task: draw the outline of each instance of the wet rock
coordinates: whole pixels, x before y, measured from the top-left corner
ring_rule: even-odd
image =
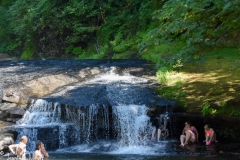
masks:
[[[3,119],[4,119],[9,122],[9,121],[11,122],[15,122],[25,114],[25,110],[17,106],[17,104],[13,103],[4,103],[0,105],[0,112],[1,110],[0,114],[2,118]]]
[[[11,60],[11,58],[8,54],[4,53],[0,53],[0,61],[2,61]]]
[[[101,70],[97,67],[92,67],[94,68],[90,69],[90,73],[93,75],[95,75],[101,73]]]
[[[8,122],[12,122],[15,123],[23,117],[19,117],[21,118],[8,118],[4,119]]]
[[[15,85],[13,85],[5,89],[4,88],[2,100],[9,102],[16,103],[21,107],[25,109],[29,104],[31,101],[30,96],[41,97],[51,93],[56,89],[58,88],[79,81],[75,78],[71,77],[61,74],[57,74],[59,75],[52,75],[38,78],[30,81],[26,81],[22,83]]]
[[[0,121],[0,132],[4,132],[12,129],[10,129],[11,127],[14,123],[8,122],[1,120]],[[1,134],[0,133],[0,135],[1,135]]]
[[[90,78],[89,79],[96,75],[101,74],[99,73],[103,72],[100,68],[96,67],[92,67],[94,68],[87,67],[87,68],[82,69],[77,73],[77,77],[78,76],[80,81],[82,81],[86,79],[86,78]]]
[[[52,75],[44,77],[43,77],[33,80],[26,82],[23,83],[25,86],[30,88],[33,94],[37,96],[37,97],[41,97],[48,94],[52,93],[56,88],[64,86],[72,83],[76,83],[78,80],[75,78],[71,77],[61,74],[57,75]]]
[[[24,109],[25,109],[28,104],[30,103],[31,99],[29,99],[29,95],[33,95],[33,94],[30,89],[25,87],[21,84],[17,85],[13,85],[3,90],[3,95],[2,100],[4,100],[4,101],[13,103],[18,104],[18,106]]]
[[[7,111],[12,115],[13,115],[14,118],[14,115],[19,116],[17,115],[22,116],[25,114],[25,110],[21,108],[15,107],[12,108]]]
[[[8,89],[3,91],[3,95],[2,100],[9,102],[16,103],[18,103],[20,100],[21,94],[17,92],[16,92],[14,88],[10,88]]]
[[[3,120],[9,117],[11,115],[9,113],[4,111],[0,111],[0,120]]]
[[[0,110],[3,111],[7,111],[12,108],[17,107],[17,104],[15,103],[2,103],[0,106]]]

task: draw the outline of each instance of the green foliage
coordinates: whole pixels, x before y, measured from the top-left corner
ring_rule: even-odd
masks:
[[[127,1],[123,1],[113,1],[106,5],[110,8],[106,8],[106,17],[105,22],[101,27],[99,31],[97,31],[97,35],[100,41],[104,44],[109,44],[110,42],[109,49],[109,53],[112,54],[111,58],[117,58],[117,59],[125,57],[126,58],[135,53],[139,50],[138,43],[142,42],[145,37],[144,36],[147,29],[152,25],[151,16],[152,11],[155,9],[156,4],[161,4],[156,1],[141,1],[133,0]]]
[[[240,108],[238,107],[239,106],[235,107],[231,105],[227,105],[226,102],[221,102],[219,106],[218,113],[221,115],[233,116],[237,116],[240,115]]]
[[[158,68],[165,65],[169,65],[179,70],[185,62],[192,61],[196,57],[190,54],[196,53],[203,48],[215,46],[220,46],[225,45],[229,47],[239,47],[239,31],[240,25],[239,12],[240,2],[236,0],[232,1],[227,1],[195,0],[191,1],[187,0],[176,0],[160,1],[156,0],[148,1],[131,0],[113,1],[97,1],[75,0],[66,1],[62,0],[43,0],[39,1],[19,0],[2,0],[0,3],[0,50],[21,53],[18,51],[24,48],[24,41],[28,39],[33,39],[38,44],[36,53],[40,53],[45,57],[52,58],[72,55],[74,57],[81,54],[79,50],[73,52],[74,48],[80,47],[91,57],[92,54],[99,54],[103,55],[104,52],[105,57],[118,58],[124,55],[128,58],[131,54],[135,54],[138,50],[143,51],[142,58],[155,62]],[[154,48],[160,45],[158,52],[151,53]],[[168,46],[168,50],[161,50],[164,46]],[[174,46],[179,43],[184,44],[179,46]],[[161,57],[168,54],[167,58]],[[93,44],[95,49],[91,50]],[[94,51],[94,53],[88,52],[89,51]],[[105,46],[108,46],[107,50]]]
[[[65,54],[65,50],[72,45],[78,47],[85,48],[88,42],[94,37],[93,33],[95,32],[98,27],[97,20],[99,12],[99,7],[97,2],[77,1],[73,0],[73,1],[54,0],[50,1],[46,0],[36,1],[20,0],[16,0],[9,8],[8,12],[9,18],[10,23],[11,21],[12,32],[16,35],[21,37],[24,39],[33,39],[39,43],[38,49],[38,53],[43,53],[47,57],[60,57],[59,54]]]
[[[166,67],[176,69],[182,67],[182,60],[176,56],[178,56],[181,54],[178,54],[184,46],[185,44],[182,42],[175,42],[170,44],[171,43],[161,44],[156,46],[152,46],[147,49],[141,53],[143,58],[148,60],[156,64],[156,68]],[[142,43],[141,45],[143,45]]]
[[[166,76],[168,72],[169,74],[169,68],[163,67],[159,69],[156,75],[157,78],[160,83],[160,84],[165,85],[166,85],[168,81],[167,77]]]
[[[24,50],[21,56],[21,60],[24,60],[33,59],[33,56],[36,50],[36,47],[33,41],[27,40],[29,41],[26,41],[24,46]]]
[[[127,51],[126,52],[120,53],[115,53],[112,57],[112,59],[127,59],[131,58],[130,55],[131,57],[131,53]]]
[[[161,96],[172,99],[178,100],[179,100],[179,102],[181,97],[185,97],[186,95],[186,93],[182,91],[181,92],[182,86],[182,82],[179,81],[177,82],[173,85],[169,86],[165,86],[158,88],[158,92]]]
[[[168,75],[172,70],[172,68],[169,68],[163,67],[159,69],[156,75],[158,80],[162,86],[159,89],[158,87],[158,92],[161,96],[172,99],[179,100],[180,100],[181,97],[185,97],[186,95],[186,93],[181,90],[183,85],[181,81],[172,82],[172,81],[169,77],[168,79]],[[170,84],[172,85],[169,85]]]
[[[179,65],[179,63],[185,63],[193,60],[195,58],[190,54],[196,53],[204,48],[225,44],[221,41],[226,41],[226,39],[233,39],[229,42],[238,42],[237,37],[239,37],[240,20],[239,16],[240,12],[239,8],[240,6],[240,1],[214,1],[204,0],[200,1],[196,0],[191,1],[187,0],[167,0],[162,7],[154,11],[153,16],[153,20],[158,22],[159,25],[150,31],[148,35],[150,39],[143,43],[141,47],[143,51],[150,46],[153,46],[165,44],[172,44],[177,40],[183,41],[187,44],[182,49],[171,58],[164,62],[168,65]],[[239,47],[240,43],[233,45]]]
[[[82,53],[83,51],[81,47],[77,47],[73,48],[73,52],[72,50],[73,54],[78,55]]]
[[[212,115],[217,114],[217,110],[212,108],[211,108],[209,103],[207,103],[203,105],[202,108],[202,113],[204,116],[208,115]]]
[[[219,48],[212,49],[208,51],[208,55],[213,56],[215,56],[216,59],[229,58],[235,59],[239,59],[240,58],[240,54],[238,53],[240,53],[238,48],[225,48],[217,47]]]
[[[163,4],[155,0],[150,2],[146,1],[131,0],[115,1],[94,1],[90,2],[85,0],[73,0],[69,1],[57,0],[48,1],[48,0],[35,1],[23,0],[8,0],[10,1],[2,0],[0,4],[5,10],[1,12],[4,16],[2,20],[6,21],[0,27],[0,32],[5,34],[0,34],[0,41],[6,37],[10,37],[10,42],[1,43],[0,49],[7,50],[7,46],[12,46],[11,49],[16,52],[19,47],[24,47],[24,44],[19,40],[33,39],[38,44],[36,53],[42,54],[37,57],[43,56],[49,58],[60,57],[70,55],[79,55],[81,51],[74,50],[74,48],[80,47],[87,52],[91,50],[93,44],[95,48],[94,54],[98,54],[105,55],[106,53],[115,54],[130,54],[134,53],[138,50],[137,43],[139,43],[143,40],[141,36],[135,36],[140,32],[145,31],[151,24],[151,13],[159,4]],[[16,44],[15,37],[19,37]],[[88,52],[89,56],[91,57],[92,53]],[[106,51],[106,46],[108,47]]]
[[[8,19],[8,10],[6,6],[8,5],[13,1],[2,1],[2,4],[0,6],[0,40],[0,52],[4,52],[10,54],[13,50],[18,49],[19,46],[21,46],[21,39],[18,37],[16,37],[11,33],[12,29],[10,25],[10,23]],[[7,2],[8,2],[10,3],[8,4]]]
[[[235,128],[230,128],[232,129],[226,128],[224,129],[219,131],[220,135],[224,136],[226,138],[230,137],[235,138],[236,138],[234,131],[235,133],[237,130],[236,126]]]
[[[218,107],[213,108],[209,103],[205,103],[202,107],[202,113],[204,116],[207,115],[218,115],[233,116],[239,116],[240,114],[240,109],[239,107],[235,107],[231,105],[227,105],[226,102],[221,102],[218,106]]]

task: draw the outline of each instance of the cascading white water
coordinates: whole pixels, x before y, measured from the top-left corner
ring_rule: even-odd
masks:
[[[22,119],[16,122],[17,125],[28,125],[28,126],[32,125],[36,126],[41,125],[39,126],[46,125],[51,125],[60,123],[61,111],[60,104],[58,103],[54,103],[48,102],[44,100],[40,99],[38,99],[32,103],[29,108],[24,115]]]
[[[49,146],[60,148],[75,144],[84,143],[84,142],[89,143],[92,141],[97,139],[98,131],[99,127],[109,130],[109,126],[108,111],[107,107],[102,106],[92,105],[88,107],[82,107],[76,108],[66,105],[63,107],[58,103],[48,102],[42,99],[39,99],[34,102],[26,112],[22,119],[17,122],[16,129],[19,133],[18,139],[23,135],[27,135],[32,143],[36,143],[37,140],[46,141],[50,140],[51,142],[53,139],[59,141],[49,145]],[[35,146],[29,144],[30,150],[34,150]],[[105,134],[105,137],[108,138],[109,134]],[[109,131],[105,132],[109,133]],[[51,141],[51,137],[53,138]],[[37,133],[40,132],[41,134]]]
[[[58,103],[48,102],[42,99],[37,99],[30,107],[22,119],[18,121],[16,127],[19,133],[19,137],[26,134],[29,138],[29,149],[34,150],[36,141],[40,140],[46,142],[52,140],[47,137],[52,137],[56,142],[48,144],[53,147],[61,148],[76,144],[87,143],[104,139],[109,139],[111,130],[115,133],[113,134],[120,138],[119,145],[137,145],[143,142],[147,142],[151,133],[152,127],[150,123],[150,118],[146,115],[147,107],[143,105],[116,106],[112,108],[112,117],[109,116],[108,107],[93,105],[86,107],[82,107],[76,108],[68,106],[63,107]],[[110,125],[110,118],[112,119],[113,129]]]
[[[150,122],[150,117],[146,116],[147,107],[143,105],[131,105],[127,106],[117,106],[113,107],[113,112],[115,116],[113,120],[114,120],[115,130],[117,133],[120,143],[121,146],[130,145],[137,145],[141,143],[142,142],[146,142],[150,140],[151,136],[151,131],[153,130],[152,126]]]

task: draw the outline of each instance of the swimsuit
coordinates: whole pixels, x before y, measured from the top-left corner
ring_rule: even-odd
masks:
[[[194,130],[193,130],[190,129],[185,131],[184,130],[184,135],[186,135],[186,131],[187,131],[191,130],[190,131],[195,135],[196,134]]]
[[[211,136],[212,135],[212,131],[205,131],[205,134]]]

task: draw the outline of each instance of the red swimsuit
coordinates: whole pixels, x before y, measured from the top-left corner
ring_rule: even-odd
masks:
[[[205,134],[211,136],[212,135],[212,131],[210,129],[209,131],[205,131]]]

